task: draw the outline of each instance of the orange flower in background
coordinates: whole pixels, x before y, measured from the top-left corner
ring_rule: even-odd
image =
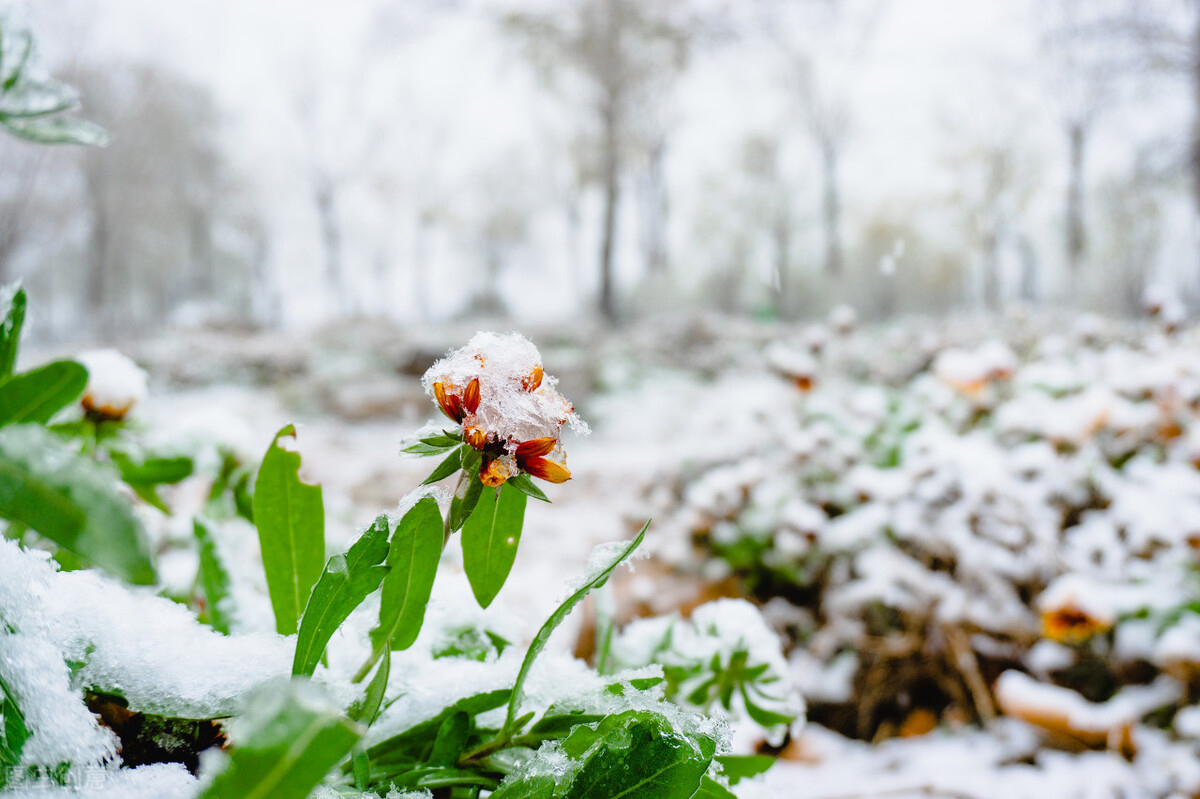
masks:
[[[1071,645],[1081,644],[1096,635],[1106,632],[1112,628],[1111,623],[1090,614],[1075,605],[1069,604],[1042,613],[1041,617],[1044,635],[1052,640]]]

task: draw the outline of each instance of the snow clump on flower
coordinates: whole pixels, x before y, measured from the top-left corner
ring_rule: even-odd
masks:
[[[464,441],[484,454],[479,478],[487,485],[498,486],[521,471],[557,484],[570,478],[559,438],[564,424],[581,435],[590,432],[573,407],[556,389],[557,379],[544,373],[538,348],[518,333],[502,335],[480,331],[462,348],[453,351],[433,365],[423,376],[423,386],[450,419],[461,426]]]
[[[88,379],[81,401],[85,410],[90,414],[106,420],[119,420],[124,418],[134,406],[146,398],[147,390],[147,374],[135,362],[116,350],[104,349],[81,353],[76,359],[88,370]]]

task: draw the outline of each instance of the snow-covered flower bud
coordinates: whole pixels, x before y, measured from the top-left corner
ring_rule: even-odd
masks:
[[[859,320],[857,311],[851,305],[841,304],[833,308],[830,312],[828,318],[828,324],[840,335],[847,335],[854,331],[858,324]]]
[[[88,379],[81,401],[83,407],[89,416],[100,420],[111,421],[123,419],[147,394],[147,373],[129,358],[113,348],[83,352],[75,358],[88,370]]]
[[[1106,594],[1103,588],[1075,575],[1068,575],[1057,580],[1042,593],[1037,602],[1045,637],[1066,644],[1080,644],[1099,634],[1109,631],[1116,622],[1116,614],[1112,604],[1112,597]]]
[[[817,375],[817,364],[813,357],[807,353],[794,350],[781,345],[774,345],[767,351],[767,360],[771,368],[777,373],[794,384],[800,390],[806,393],[812,390],[815,384]]]
[[[499,335],[480,331],[463,348],[452,351],[426,371],[422,383],[448,418],[462,427],[463,441],[483,454],[479,477],[486,486],[499,486],[521,472],[558,484],[570,478],[560,440],[564,424],[585,435],[589,428],[575,413],[572,405],[556,390],[557,379],[545,374],[537,348],[520,334]]]

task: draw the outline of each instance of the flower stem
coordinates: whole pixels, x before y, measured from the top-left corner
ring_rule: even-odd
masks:
[[[463,490],[464,485],[469,485],[468,476],[466,470],[461,470],[458,479],[451,497],[459,497],[459,493]],[[453,532],[451,528],[451,515],[448,509],[444,521],[444,530],[443,551]]]

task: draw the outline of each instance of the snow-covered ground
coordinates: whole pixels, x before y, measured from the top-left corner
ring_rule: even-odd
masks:
[[[1200,651],[1194,538],[1200,537],[1200,360],[1197,333],[1083,319],[1065,328],[1023,318],[1001,325],[912,323],[856,332],[708,320],[641,328],[590,346],[564,344],[562,361],[584,364],[598,390],[576,399],[593,435],[565,442],[573,480],[548,489],[553,505],[531,504],[513,574],[488,611],[475,609],[453,545],[436,583],[431,619],[463,615],[525,642],[579,577],[595,544],[629,537],[653,515],[646,548],[654,556],[614,583],[619,620],[639,609],[665,612],[750,586],[755,568],[786,574],[819,550],[833,565],[817,579],[821,601],[788,605],[757,583],[757,598],[786,637],[789,675],[813,712],[769,773],[736,786],[740,797],[1185,797],[1200,793],[1200,712],[1195,704]],[[436,461],[399,456],[399,443],[437,412],[411,377],[392,377],[373,412],[329,413],[312,376],[274,379],[273,386],[174,383],[152,369],[151,391],[137,415],[164,447],[214,439],[255,458],[284,424],[297,421],[304,477],[325,487],[329,549],[337,550],[429,473]],[[238,641],[258,647],[252,674],[225,668],[220,648],[190,676],[231,696],[288,668],[275,635],[252,527],[232,524],[219,539],[233,567]],[[862,705],[869,652],[915,635],[917,662],[943,663],[969,688],[962,697],[932,702],[901,696],[858,738],[831,730],[838,704]],[[8,585],[53,583],[60,602],[39,612],[65,612],[70,600],[96,605],[106,593],[101,580],[15,567]],[[189,796],[196,784],[180,770],[154,766],[137,778],[127,773],[95,795]],[[124,628],[119,601],[99,621],[114,630],[90,661],[98,686],[126,680],[125,691],[137,694],[139,678],[119,675]],[[163,580],[186,587],[196,574],[189,533],[160,518]],[[589,615],[580,611],[554,636],[546,679],[580,679],[566,653],[587,647]],[[336,697],[349,692],[344,675],[360,661],[362,642],[340,632],[319,675]],[[151,685],[167,672],[176,651],[214,636],[193,625],[153,650],[139,671]],[[1087,696],[1063,674],[1098,662],[1115,676],[1107,696]],[[758,541],[761,561],[748,570],[725,553],[744,540]],[[733,746],[747,752],[763,742],[761,729],[736,726]],[[370,389],[370,366],[338,378],[348,394]],[[888,609],[889,629],[875,632],[864,622],[876,606]],[[178,608],[164,608],[141,619],[165,630]],[[200,500],[185,483],[170,498],[183,509]],[[92,741],[94,758],[111,758],[110,742]],[[198,695],[196,713],[219,712]],[[68,649],[72,641],[54,639],[38,645]],[[364,630],[373,610],[359,609]]]

